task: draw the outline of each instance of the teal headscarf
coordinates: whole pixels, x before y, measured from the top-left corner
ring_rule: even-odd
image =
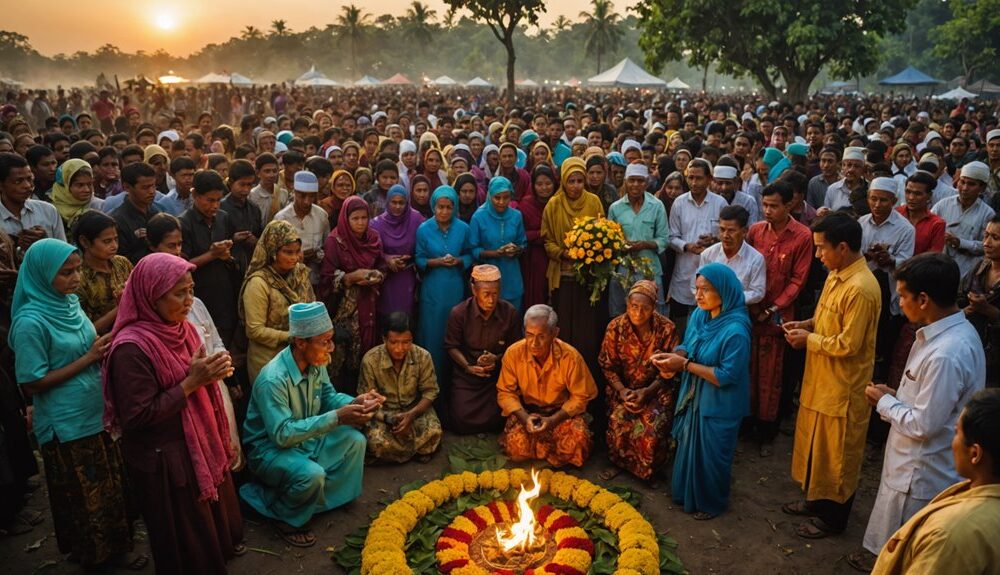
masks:
[[[697,275],[703,277],[711,283],[722,300],[721,312],[713,319],[707,311],[697,308],[692,311],[685,336],[684,346],[688,349],[689,357],[697,358],[702,346],[714,345],[717,335],[724,329],[741,325],[747,330],[751,330],[751,325],[746,307],[743,286],[735,273],[726,265],[719,263],[709,263],[698,270]]]
[[[20,268],[13,296],[11,335],[17,331],[18,322],[27,319],[33,319],[51,327],[53,341],[58,345],[60,336],[71,337],[74,343],[78,341],[81,330],[93,330],[93,326],[83,311],[75,294],[65,295],[56,291],[52,284],[59,270],[76,250],[72,245],[57,239],[46,238],[35,242],[27,251]]]
[[[768,178],[768,182],[773,182],[787,169],[791,167],[791,162],[781,151],[776,148],[765,148],[763,159],[765,164],[769,166]]]
[[[448,199],[452,201],[454,206],[451,221],[455,221],[458,216],[459,210],[459,202],[458,195],[455,189],[450,186],[443,185],[436,188],[431,197],[430,203],[432,211],[436,211],[436,205],[439,199]]]
[[[493,206],[492,199],[495,194],[503,192],[510,192],[513,196],[514,190],[513,185],[509,179],[503,176],[495,176],[490,181],[487,193],[487,200],[478,209],[485,210],[492,217],[502,221],[508,220],[512,218],[512,209],[510,206],[502,213],[498,213]]]

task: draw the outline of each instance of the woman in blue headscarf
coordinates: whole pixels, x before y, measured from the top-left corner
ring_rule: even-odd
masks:
[[[79,286],[82,260],[73,246],[56,239],[41,239],[28,249],[20,268],[13,297],[9,344],[16,351],[15,366],[16,376],[22,390],[33,397],[34,412],[33,431],[41,448],[57,544],[60,552],[70,554],[83,566],[89,568],[111,561],[118,566],[142,569],[148,562],[148,557],[132,555],[132,534],[126,506],[123,463],[120,451],[104,428],[100,363],[110,345],[110,335],[98,338],[95,328],[83,311],[74,292]]]
[[[501,297],[520,311],[524,292],[519,256],[527,246],[527,239],[521,213],[509,206],[513,195],[513,184],[504,176],[498,176],[491,179],[488,189],[487,200],[473,214],[470,225],[470,241],[473,258],[487,264],[492,264],[499,268],[502,276],[501,287]]]
[[[434,217],[422,223],[417,230],[416,239],[415,262],[422,278],[419,295],[419,316],[416,343],[431,353],[441,392],[437,400],[439,404],[448,396],[447,378],[445,373],[448,357],[443,345],[447,322],[451,309],[463,300],[465,285],[465,272],[472,264],[469,237],[469,226],[457,218],[459,201],[457,193],[451,186],[439,186],[432,195],[431,201]],[[448,413],[442,405],[435,405],[438,414]]]
[[[749,362],[751,326],[740,281],[731,269],[718,262],[701,267],[696,278],[695,298],[698,307],[690,317],[683,344],[670,353],[657,354],[652,359],[664,378],[681,372],[682,380],[672,433],[677,443],[672,479],[672,498],[698,520],[712,519],[727,509],[730,490],[731,467],[741,421],[749,412]]]

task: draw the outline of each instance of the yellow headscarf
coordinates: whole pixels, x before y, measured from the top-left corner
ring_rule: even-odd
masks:
[[[169,156],[165,150],[160,146],[155,144],[151,144],[144,149],[144,153],[143,162],[148,164],[152,158],[157,155],[162,155],[169,163]]]
[[[68,227],[72,227],[78,217],[89,209],[92,197],[81,200],[73,196],[69,189],[73,178],[81,169],[92,173],[92,169],[89,163],[81,159],[70,159],[63,163],[58,170],[56,181],[53,186],[52,201]]]
[[[579,199],[571,200],[564,192],[569,176],[577,172],[586,177],[586,164],[582,158],[572,157],[565,160],[560,168],[561,178],[560,189],[547,203],[543,212],[541,233],[545,241],[545,246],[549,261],[546,274],[550,292],[559,288],[563,264],[560,257],[565,250],[563,239],[572,228],[576,218],[589,217],[604,217],[604,210],[600,198],[584,189]]]

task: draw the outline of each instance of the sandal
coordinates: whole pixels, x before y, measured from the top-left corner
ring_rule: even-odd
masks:
[[[316,537],[310,530],[296,528],[278,521],[273,521],[272,523],[279,537],[287,543],[295,547],[305,548],[315,545],[316,541]]]
[[[239,543],[234,546],[233,551],[234,555],[238,557],[246,554],[248,550],[244,543]]]
[[[801,500],[791,503],[787,503],[783,505],[781,509],[783,513],[795,516],[815,517],[815,513],[809,509],[809,507],[806,501]]]
[[[859,572],[870,573],[874,568],[877,558],[878,557],[866,550],[862,550],[850,554],[846,556],[846,560],[847,564]]]
[[[692,518],[699,521],[704,521],[714,519],[717,515],[712,514],[705,512],[697,512],[692,514]]]
[[[796,535],[802,538],[814,540],[826,538],[832,534],[825,523],[821,520],[814,517],[807,522],[799,525],[795,530]]]
[[[146,555],[133,552],[128,552],[120,555],[111,562],[116,568],[138,571],[143,570],[149,563],[149,557]]]
[[[601,472],[598,476],[602,481],[609,481],[615,479],[622,471],[616,468],[612,468]]]

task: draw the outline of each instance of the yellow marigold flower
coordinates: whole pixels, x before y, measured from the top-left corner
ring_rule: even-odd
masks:
[[[442,478],[449,491],[452,498],[456,498],[463,494],[465,485],[462,476],[458,474],[453,474]]]
[[[618,531],[619,538],[628,537],[632,537],[639,536],[652,538],[655,542],[656,534],[651,524],[640,516],[634,517],[626,522]]]
[[[632,548],[625,551],[619,556],[618,563],[619,568],[626,568],[633,569],[645,575],[656,575],[660,572],[658,559],[646,550]]]
[[[644,575],[636,570],[630,569],[626,569],[620,568],[614,572],[613,575]]]
[[[555,539],[557,543],[561,543],[564,539],[571,538],[589,539],[589,536],[583,528],[579,527],[567,527],[556,532]]]
[[[600,240],[593,242],[593,249],[596,250],[601,250],[603,246],[603,245]]]
[[[380,516],[397,522],[401,527],[403,531],[407,533],[414,528],[419,519],[417,512],[408,504],[402,500],[398,500],[386,508]]]
[[[514,519],[511,515],[510,511],[507,506],[504,502],[498,500],[496,503],[496,507],[500,514],[503,523],[509,523],[514,521]]]
[[[473,512],[478,516],[485,521],[487,525],[491,525],[495,523],[494,515],[484,506],[480,506],[473,509]]]
[[[510,487],[517,489],[530,482],[530,477],[526,470],[521,468],[510,469]]]
[[[611,249],[605,249],[603,253],[605,258],[611,259],[610,258],[612,257],[613,253]]]
[[[455,569],[451,571],[451,575],[490,575],[489,572],[470,562],[468,565]]]
[[[493,489],[493,484],[492,471],[487,470],[480,473],[479,474],[477,479],[478,481],[479,488],[484,489]]]
[[[395,551],[389,551],[377,552],[369,555],[369,559],[367,564],[363,561],[361,570],[364,575],[369,573],[379,575],[384,572],[380,570],[380,566],[392,565],[398,563],[401,558],[403,566],[406,566],[405,552],[400,548]]]
[[[466,471],[461,474],[465,492],[471,493],[477,491],[479,488],[479,483],[478,474],[470,471]]]
[[[599,515],[604,515],[605,512],[613,506],[622,501],[620,497],[609,491],[602,489],[591,501],[589,507],[595,513]]]
[[[408,502],[419,514],[422,517],[433,510],[436,506],[433,500],[419,490],[414,490],[407,493],[403,496],[402,500]]]
[[[464,551],[453,548],[448,548],[436,552],[436,557],[439,564],[444,564],[456,560],[468,558],[468,554]]]
[[[588,265],[593,263],[593,258],[589,257],[584,260],[585,265],[586,264],[588,264]]]
[[[450,490],[443,480],[435,480],[420,488],[419,491],[428,497],[434,502],[436,506],[440,506],[452,498]]]
[[[468,554],[468,544],[449,537],[442,537],[444,536],[438,538],[438,542],[446,542],[450,544],[453,548],[465,551]]]
[[[593,224],[587,224],[585,227],[586,231],[587,229],[588,231],[593,229]]]
[[[551,479],[553,475],[553,471],[550,469],[544,469],[539,472],[539,481],[541,485],[542,492],[551,492],[550,488],[551,486]]]
[[[371,573],[374,575],[412,575],[412,570],[409,568],[404,555],[402,559],[393,559],[384,561],[377,564],[372,568]]]
[[[604,257],[601,255],[599,255],[595,257],[594,260],[596,263],[601,263],[604,261]]]
[[[451,527],[471,535],[478,533],[479,529],[472,521],[461,515],[458,515],[449,526]]]
[[[506,491],[510,486],[510,479],[508,470],[504,469],[493,471],[492,478],[494,488],[502,492]]]
[[[580,549],[567,548],[558,550],[553,558],[552,562],[557,564],[566,565],[574,568],[583,573],[587,573],[591,565],[591,557],[588,552]]]
[[[564,500],[569,500],[578,480],[575,476],[569,475],[563,472],[558,472],[553,475],[552,482],[553,486],[550,492],[557,497]]]
[[[580,480],[577,483],[573,491],[572,496],[573,502],[580,507],[586,508],[595,495],[600,491],[600,487],[586,480]]]
[[[658,544],[655,539],[642,534],[624,534],[619,533],[618,545],[619,551],[624,551],[628,549],[636,548],[645,550],[657,556],[659,555],[659,549]]]
[[[557,509],[549,514],[544,523],[544,525],[547,529],[557,520],[567,515],[566,513]]]
[[[622,501],[611,508],[605,513],[604,520],[605,525],[615,532],[628,521],[637,517],[641,518],[636,510],[629,503]]]

